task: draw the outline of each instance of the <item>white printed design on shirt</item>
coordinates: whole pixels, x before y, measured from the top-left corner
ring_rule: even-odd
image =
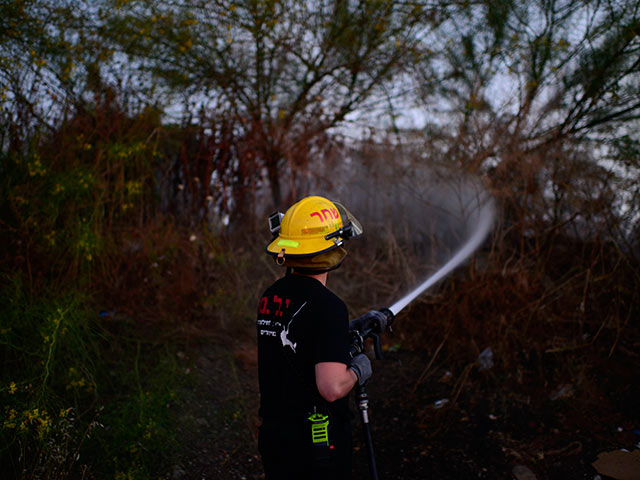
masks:
[[[280,334],[280,338],[284,349],[287,345],[296,353],[296,343],[292,342],[288,337],[288,335],[291,324],[296,316],[302,309],[306,305],[306,301],[292,316],[286,328],[283,328]]]

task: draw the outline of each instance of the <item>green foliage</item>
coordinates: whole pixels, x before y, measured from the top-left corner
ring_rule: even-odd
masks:
[[[102,135],[93,119],[109,111],[103,106],[98,106],[94,112],[78,116],[54,134],[45,137],[35,136],[24,153],[14,152],[4,154],[0,167],[2,173],[0,207],[4,222],[2,232],[7,245],[19,254],[14,260],[28,262],[27,267],[34,270],[32,281],[38,282],[42,278],[72,278],[81,284],[88,277],[78,276],[78,272],[90,272],[99,256],[113,246],[105,234],[106,228],[134,223],[153,205],[148,202],[152,197],[152,166],[154,162],[155,145],[148,143],[148,131],[154,129],[153,118],[145,114],[133,120],[120,119],[118,112],[111,112],[109,128],[120,127],[118,143]],[[87,127],[93,123],[98,128],[91,132]]]
[[[33,299],[18,278],[3,278],[0,318],[0,342],[3,368],[0,374],[0,397],[2,401],[2,422],[0,432],[3,447],[0,453],[4,465],[10,465],[16,476],[22,471],[37,478],[63,478],[82,471],[111,476],[120,472],[136,472],[136,478],[142,478],[166,464],[172,458],[166,453],[174,448],[171,408],[177,401],[176,391],[183,386],[186,379],[184,368],[179,368],[175,348],[164,345],[141,344],[141,340],[128,340],[114,336],[101,318],[87,307],[87,300],[74,291],[54,289]]]
[[[34,132],[55,130],[59,123],[70,111],[70,106],[75,106],[85,101],[87,91],[97,87],[90,74],[113,53],[98,35],[100,19],[92,1],[12,0],[1,3],[0,9],[0,72],[0,145],[4,151],[9,144],[13,150],[20,149],[33,138]]]
[[[169,468],[178,451],[175,435],[176,421],[172,411],[180,401],[178,393],[189,380],[185,367],[178,364],[177,347],[168,345],[144,343],[140,340],[120,340],[117,347],[110,351],[111,364],[102,371],[103,377],[99,380],[104,389],[101,395],[110,400],[100,412],[100,421],[105,427],[96,432],[92,443],[87,446],[87,455],[93,459],[93,469],[99,477],[132,475],[136,478],[151,478]]]
[[[19,478],[19,471],[36,478],[65,478],[69,475],[93,471],[112,477],[115,473],[135,473],[135,478],[143,478],[160,468],[170,459],[167,450],[172,448],[172,418],[170,408],[184,373],[178,372],[169,347],[140,346],[140,340],[127,340],[115,336],[116,332],[134,334],[136,323],[125,323],[116,330],[96,314],[96,299],[84,293],[94,281],[94,275],[104,272],[104,265],[118,243],[113,234],[132,222],[146,190],[145,168],[135,170],[141,156],[147,158],[144,144],[127,142],[113,144],[103,157],[114,177],[98,175],[81,161],[63,166],[47,155],[9,156],[2,162],[3,184],[2,206],[3,220],[2,239],[18,255],[3,262],[0,290],[0,354],[3,366],[0,376],[2,462]]]
[[[148,108],[136,116],[127,115],[108,92],[63,122],[53,133],[40,128],[32,133],[28,142],[2,153],[0,164],[0,239],[7,254],[0,263],[0,354],[4,365],[0,371],[1,461],[7,473],[17,478],[65,478],[93,473],[110,477],[135,473],[135,478],[144,478],[164,467],[171,457],[166,450],[173,448],[171,406],[184,375],[170,359],[176,347],[160,342],[140,348],[136,323],[120,319],[117,323],[98,315],[98,306],[104,302],[102,292],[94,287],[108,271],[121,245],[121,232],[139,227],[154,205],[152,168],[157,154],[152,132],[158,128],[158,113]]]
[[[99,344],[102,334],[92,322],[84,304],[86,300],[76,291],[66,291],[62,288],[52,288],[36,298],[31,296],[27,286],[18,275],[9,275],[4,273],[1,284],[0,343],[3,366],[0,377],[3,422],[0,428],[3,448],[0,454],[6,464],[16,473],[25,470],[42,477],[61,478],[74,467],[74,456],[87,433],[94,428],[90,405],[95,402],[96,392],[95,374],[100,351]],[[81,411],[84,418],[77,418]]]

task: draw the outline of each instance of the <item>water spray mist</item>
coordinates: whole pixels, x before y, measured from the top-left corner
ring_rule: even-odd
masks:
[[[396,315],[418,296],[434,285],[467,259],[482,243],[487,235],[493,224],[494,216],[494,210],[492,202],[486,201],[480,208],[477,225],[474,232],[464,245],[460,248],[452,258],[424,281],[388,308],[394,316]]]

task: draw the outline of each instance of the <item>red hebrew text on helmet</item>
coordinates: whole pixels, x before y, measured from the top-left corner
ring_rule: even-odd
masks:
[[[338,211],[334,208],[330,208],[332,209],[323,209],[319,212],[313,212],[309,215],[312,217],[317,215],[321,222],[324,222],[325,220],[332,219],[339,219],[339,215]]]

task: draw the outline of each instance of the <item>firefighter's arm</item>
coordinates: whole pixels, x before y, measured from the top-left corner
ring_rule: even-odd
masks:
[[[362,385],[371,377],[372,371],[371,364],[368,358],[365,354],[359,354],[354,357],[349,366],[338,362],[320,362],[315,365],[316,383],[319,392],[322,397],[329,402],[332,402],[347,395],[357,382]]]
[[[343,363],[335,362],[322,362],[315,365],[316,384],[319,392],[322,397],[330,403],[347,395],[357,382],[358,378],[355,372]]]

